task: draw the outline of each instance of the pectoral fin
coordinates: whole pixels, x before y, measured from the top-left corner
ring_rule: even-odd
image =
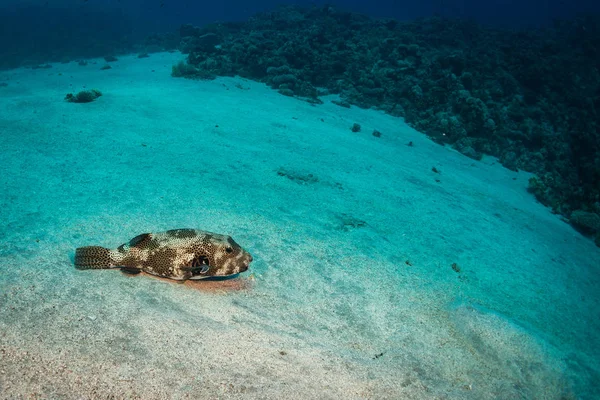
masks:
[[[182,267],[181,270],[191,272],[193,276],[194,275],[201,275],[207,273],[210,268],[208,265],[201,265],[203,266],[186,267]]]
[[[182,268],[183,271],[187,271],[191,273],[191,278],[195,276],[205,275],[210,269],[209,260],[207,256],[201,255],[196,255],[192,260],[188,266]]]

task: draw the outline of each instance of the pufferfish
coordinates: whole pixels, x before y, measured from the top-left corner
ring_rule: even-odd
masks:
[[[146,233],[139,235],[115,249],[110,249],[98,246],[89,246],[77,248],[75,255],[75,266],[80,269],[103,269],[118,268],[127,273],[134,274],[144,272],[161,277],[184,281],[190,279],[194,280],[210,278],[221,278],[233,276],[247,270],[253,259],[251,255],[246,251],[229,236],[193,229],[177,229],[156,233]]]

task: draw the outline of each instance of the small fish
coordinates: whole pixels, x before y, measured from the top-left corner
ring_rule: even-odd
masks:
[[[77,248],[75,255],[75,266],[80,269],[102,269],[117,268],[126,273],[135,274],[143,272],[166,278],[184,281],[190,279],[222,278],[235,275],[247,270],[253,259],[251,255],[241,247],[229,236],[191,229],[177,229],[158,233],[147,233],[139,235],[115,249],[110,249],[98,246],[89,246]]]

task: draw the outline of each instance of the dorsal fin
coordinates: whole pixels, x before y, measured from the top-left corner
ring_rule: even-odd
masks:
[[[145,243],[151,239],[151,234],[149,233],[145,233],[139,235],[135,237],[129,241],[129,246],[136,247],[142,247],[144,243]]]

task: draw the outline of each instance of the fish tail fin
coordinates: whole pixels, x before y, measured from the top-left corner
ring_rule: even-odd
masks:
[[[107,269],[115,267],[115,261],[112,256],[112,252],[110,249],[98,246],[88,246],[77,248],[75,254],[75,266],[80,269]]]

